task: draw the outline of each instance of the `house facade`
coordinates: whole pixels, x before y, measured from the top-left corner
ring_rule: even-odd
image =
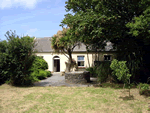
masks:
[[[48,70],[52,72],[64,72],[66,69],[66,62],[68,62],[68,58],[63,54],[62,53],[58,53],[54,52],[54,51],[51,47],[51,40],[50,42],[51,37],[45,37],[43,38],[36,38],[36,45],[35,50],[38,52],[34,53],[38,56],[41,56],[48,64]],[[84,69],[89,67],[90,66],[94,66],[94,61],[110,61],[115,58],[115,51],[112,51],[112,45],[109,41],[107,44],[107,46],[105,46],[105,50],[97,52],[98,53],[92,52],[88,52],[88,54],[87,55],[86,46],[83,44],[82,43],[80,47],[75,47],[73,53],[72,52],[72,57],[76,62],[79,70],[84,70]]]

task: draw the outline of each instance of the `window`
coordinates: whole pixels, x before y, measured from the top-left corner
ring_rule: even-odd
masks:
[[[77,62],[79,67],[84,67],[84,56],[78,56],[77,58]]]
[[[111,61],[111,55],[104,55],[104,61]]]

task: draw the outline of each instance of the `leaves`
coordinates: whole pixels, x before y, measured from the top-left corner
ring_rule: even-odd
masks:
[[[119,61],[115,59],[111,62],[110,68],[113,70],[113,74],[117,76],[118,78],[118,80],[122,81],[121,80],[125,82],[125,83],[129,81],[127,80],[130,79],[131,75],[130,73],[129,75],[129,70],[126,65],[126,61]]]
[[[2,46],[2,47],[0,51],[1,56],[0,57],[0,71],[1,75],[6,77],[6,79],[4,80],[10,79],[11,84],[16,85],[21,85],[30,83],[30,70],[32,63],[34,60],[34,55],[32,55],[34,46],[35,46],[34,41],[34,37],[32,37],[32,38],[28,36],[20,37],[15,34],[16,33],[11,31],[11,32],[7,31],[5,36],[7,37],[7,41],[0,42],[0,46]]]

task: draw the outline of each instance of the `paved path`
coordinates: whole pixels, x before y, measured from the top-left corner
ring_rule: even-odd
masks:
[[[82,87],[88,87],[88,85],[74,84],[70,84],[65,82],[65,76],[61,76],[60,73],[55,73],[53,74],[51,75],[53,76],[46,78],[48,79],[41,80],[40,82],[34,83],[34,86],[62,86],[75,87],[73,86]],[[91,84],[90,86],[92,86]]]

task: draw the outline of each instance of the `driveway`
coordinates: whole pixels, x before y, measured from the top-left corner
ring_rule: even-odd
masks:
[[[90,86],[88,85],[77,84],[70,84],[65,82],[65,76],[61,76],[60,73],[53,73],[51,77],[49,77],[46,79],[42,80],[39,82],[34,83],[34,86],[62,86],[75,87],[73,86],[82,87],[86,87]],[[91,87],[93,85],[91,84],[90,84]]]

